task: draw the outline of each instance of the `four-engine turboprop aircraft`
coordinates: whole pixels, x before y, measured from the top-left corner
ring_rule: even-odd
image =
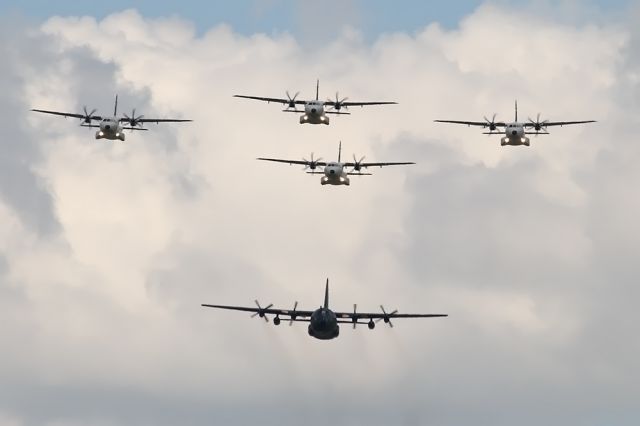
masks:
[[[510,123],[500,122],[495,121],[496,115],[495,113],[490,121],[486,116],[483,122],[464,121],[452,120],[435,120],[435,122],[461,124],[472,126],[477,126],[489,129],[489,132],[483,133],[488,135],[501,134],[501,131],[495,132],[499,128],[504,128],[504,136],[501,140],[501,146],[510,145],[521,145],[530,146],[530,140],[526,135],[549,135],[547,127],[591,123],[595,122],[595,120],[577,121],[552,122],[548,120],[540,121],[540,114],[538,114],[535,122],[530,117],[527,122],[518,122],[518,110],[516,101],[515,108],[515,121]]]
[[[267,158],[258,158],[258,160],[269,161],[290,164],[298,164],[304,166],[304,170],[309,174],[321,174],[325,175],[321,179],[321,184],[324,185],[328,184],[333,185],[350,185],[350,181],[349,176],[362,176],[371,175],[371,173],[362,173],[362,168],[375,167],[380,167],[398,165],[411,165],[415,162],[397,162],[369,163],[363,162],[364,156],[358,160],[353,156],[353,162],[341,162],[341,141],[339,147],[338,161],[334,162],[323,162],[322,158],[314,159],[314,154],[312,153],[309,160],[294,160]],[[324,168],[320,171],[317,171],[318,168]],[[346,169],[350,167],[350,172]]]
[[[316,99],[309,101],[297,100],[298,91],[292,98],[287,90],[286,95],[288,99],[278,98],[274,98],[240,95],[233,95],[235,97],[258,100],[262,101],[279,103],[287,106],[282,112],[304,113],[300,117],[300,124],[324,124],[329,125],[331,119],[325,114],[349,115],[350,113],[340,111],[351,106],[386,105],[398,103],[396,102],[347,102],[348,98],[340,99],[337,92],[335,101],[330,99],[323,101],[319,101],[319,81],[318,79],[316,90]],[[298,110],[296,105],[304,105],[304,111]],[[331,108],[329,111],[325,107]]]
[[[381,320],[391,327],[393,327],[391,320],[398,318],[421,318],[444,317],[448,314],[401,314],[396,310],[388,313],[381,304],[381,313],[367,313],[357,312],[355,303],[353,312],[334,312],[329,307],[329,287],[327,278],[323,306],[313,311],[297,310],[298,302],[294,304],[293,310],[274,309],[272,303],[263,308],[256,299],[256,307],[245,307],[221,305],[202,304],[203,307],[251,312],[253,313],[252,317],[258,316],[268,321],[267,315],[275,315],[273,321],[274,325],[279,325],[282,319],[288,320],[290,326],[294,322],[308,322],[308,334],[316,339],[325,340],[333,339],[339,336],[339,324],[352,324],[354,329],[358,324],[367,325],[369,329],[374,329],[376,322]]]
[[[145,131],[149,130],[141,126],[145,123],[176,122],[189,122],[193,120],[181,119],[168,119],[146,118],[141,115],[136,117],[136,112],[134,108],[130,117],[125,114],[119,118],[117,117],[118,97],[116,96],[115,100],[114,113],[112,117],[103,117],[95,114],[96,108],[89,112],[86,107],[83,108],[84,112],[83,114],[70,113],[36,109],[31,110],[37,112],[81,119],[81,127],[99,128],[95,135],[96,139],[120,140],[125,142],[125,137],[124,130],[135,131],[133,130]],[[92,124],[93,121],[98,121],[100,124]],[[126,127],[121,124],[125,123]]]

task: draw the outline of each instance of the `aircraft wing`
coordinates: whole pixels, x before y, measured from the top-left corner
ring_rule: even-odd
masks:
[[[470,121],[448,120],[433,120],[436,122],[445,123],[460,124],[470,126],[489,127],[490,123],[486,121],[478,122]],[[496,127],[505,127],[506,124],[502,122],[498,122],[494,123]]]
[[[261,97],[256,96],[236,95],[232,95],[235,97],[249,99],[258,100],[268,102],[272,102],[284,104],[289,104],[292,102],[296,104],[297,105],[304,105],[306,102],[302,100],[295,100],[291,101],[288,99],[277,98]]]
[[[134,120],[139,123],[155,123],[157,124],[163,122],[192,122],[192,120],[188,119],[166,119],[146,118],[142,118]],[[122,122],[129,122],[132,120],[125,118],[120,118],[119,121]]]
[[[220,309],[231,310],[249,312],[257,314],[268,315],[275,315],[288,317],[293,318],[306,318],[311,317],[313,311],[291,310],[279,309],[271,308],[272,305],[268,305],[268,306],[264,308],[258,307],[247,307],[235,306],[221,305],[203,304],[200,306],[204,307]]]
[[[347,101],[339,103],[341,104],[339,105],[349,107],[354,106],[359,106],[384,105],[388,105],[397,104],[397,102],[382,101],[366,102],[356,102]],[[339,102],[331,101],[326,101],[325,100],[324,105],[329,106],[335,106]]]
[[[412,165],[416,163],[412,162],[373,162],[371,163],[359,163],[360,167],[368,168],[369,167],[382,167],[386,166],[405,165]],[[343,164],[346,167],[355,167],[356,165],[355,163],[351,162],[347,162]]]
[[[264,158],[256,158],[259,160],[265,161],[269,161],[283,163],[292,165],[295,164],[307,166],[311,166],[313,162],[316,166],[324,167],[327,163],[323,161],[312,161],[314,162],[303,160],[288,160],[284,159]]]
[[[586,120],[584,121],[569,121],[551,122],[547,122],[541,123],[542,127],[563,126],[567,125],[584,124],[597,122],[594,120]],[[535,123],[533,123],[529,122],[524,124],[525,127],[535,127]]]
[[[86,115],[82,114],[70,113],[55,111],[44,110],[36,109],[31,109],[31,111],[49,114],[61,116],[68,117],[83,119],[87,118]],[[102,120],[101,116],[92,115],[90,118],[92,120]]]
[[[384,311],[377,313],[353,312],[335,312],[337,319],[347,319],[351,321],[351,322],[356,321],[363,319],[384,319],[407,318],[423,318],[446,317],[449,315],[445,314],[405,314],[397,313],[397,311],[385,313]]]

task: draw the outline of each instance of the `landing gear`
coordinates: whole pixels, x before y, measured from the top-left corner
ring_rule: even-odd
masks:
[[[527,139],[524,143],[524,145],[528,147],[529,145],[530,147],[530,141],[528,140]]]

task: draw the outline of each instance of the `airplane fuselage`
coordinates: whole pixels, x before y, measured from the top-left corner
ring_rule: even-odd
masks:
[[[530,141],[526,134],[524,124],[520,123],[508,123],[505,127],[505,136],[501,140],[501,145],[503,146],[507,145],[518,146],[523,145],[528,146],[530,145]]]
[[[319,308],[311,314],[308,330],[308,334],[316,339],[325,340],[333,339],[339,336],[339,327],[335,313],[327,308]]]
[[[329,125],[329,117],[325,114],[324,107],[324,102],[317,100],[313,100],[305,103],[305,113],[300,118],[300,124],[324,124]]]
[[[350,185],[350,180],[344,168],[343,164],[336,162],[329,162],[324,168],[324,175],[321,179],[321,185]]]
[[[114,117],[107,117],[102,120],[99,125],[99,129],[96,133],[95,138],[98,139],[119,140],[124,141],[125,137],[122,126],[120,125],[120,121]]]

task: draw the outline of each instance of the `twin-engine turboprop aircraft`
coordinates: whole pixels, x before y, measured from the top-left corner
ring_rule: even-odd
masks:
[[[398,103],[396,102],[349,102],[347,97],[340,99],[337,92],[335,101],[330,99],[323,101],[319,101],[319,81],[318,79],[316,90],[316,99],[311,101],[297,100],[298,91],[292,98],[287,90],[286,95],[288,99],[240,95],[233,95],[235,97],[258,100],[262,101],[279,103],[287,106],[282,112],[304,113],[300,117],[300,124],[321,124],[330,125],[330,120],[327,114],[348,115],[351,113],[340,111],[351,106],[386,105]],[[296,105],[304,105],[304,111],[298,110]],[[330,110],[324,108],[329,106]]]
[[[124,113],[122,117],[117,117],[118,97],[116,96],[115,100],[114,113],[112,117],[103,117],[95,114],[96,108],[89,112],[86,107],[83,108],[84,112],[83,114],[70,113],[36,109],[32,109],[32,111],[56,115],[81,119],[81,127],[99,128],[95,135],[95,139],[121,140],[125,142],[125,137],[124,130],[130,130],[147,131],[148,129],[141,127],[145,123],[176,122],[189,122],[193,120],[181,119],[168,119],[146,118],[142,115],[136,117],[136,111],[134,108],[130,117]],[[93,124],[94,120],[100,124]]]
[[[294,304],[293,310],[274,309],[272,303],[263,308],[256,299],[256,307],[245,307],[221,305],[202,304],[203,307],[251,312],[253,313],[252,317],[258,316],[268,321],[267,315],[275,315],[273,321],[274,325],[279,325],[282,319],[288,320],[290,326],[294,322],[308,322],[308,334],[316,339],[325,340],[333,339],[339,336],[339,324],[352,324],[354,329],[358,324],[367,325],[369,329],[374,329],[376,322],[384,321],[388,326],[393,327],[391,320],[398,318],[421,318],[444,317],[448,314],[401,314],[396,310],[388,313],[381,304],[381,313],[367,313],[357,312],[355,303],[353,312],[334,312],[329,307],[329,291],[327,278],[323,306],[313,311],[297,310],[298,302]]]
[[[258,158],[258,160],[269,161],[290,164],[297,164],[305,166],[303,170],[310,174],[323,174],[321,181],[321,185],[350,185],[350,181],[349,176],[362,176],[371,175],[371,173],[363,173],[361,169],[371,167],[380,167],[398,165],[411,165],[415,162],[396,162],[370,163],[364,162],[364,156],[357,160],[354,153],[353,162],[341,162],[341,143],[340,141],[339,148],[338,160],[334,162],[323,162],[322,158],[314,159],[314,154],[312,153],[309,160],[293,160],[269,158]],[[351,167],[351,171],[346,169]]]
[[[486,116],[483,122],[464,121],[452,120],[435,120],[435,122],[461,124],[471,126],[477,126],[490,129],[483,134],[489,135],[500,134],[500,131],[496,132],[499,128],[504,128],[504,136],[501,140],[501,146],[510,145],[521,145],[530,146],[530,140],[526,135],[549,135],[547,127],[592,123],[596,120],[576,121],[570,121],[552,122],[548,120],[540,121],[540,114],[538,114],[535,122],[530,117],[527,122],[518,122],[518,110],[516,101],[515,108],[515,121],[510,123],[500,122],[495,121],[496,115],[495,113],[490,121]]]

